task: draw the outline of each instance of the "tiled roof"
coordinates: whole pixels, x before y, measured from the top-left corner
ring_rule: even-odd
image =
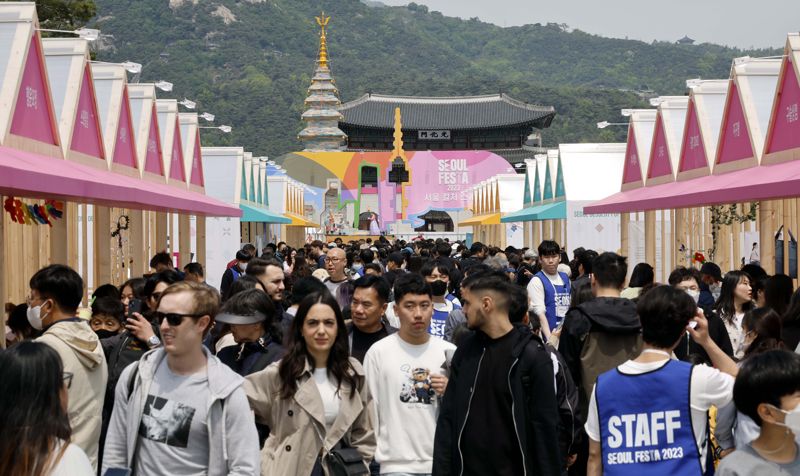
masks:
[[[519,125],[531,125],[541,129],[549,126],[555,114],[554,107],[528,104],[511,98],[505,94],[459,97],[414,97],[367,94],[358,99],[343,104],[338,108],[344,116],[343,124],[372,128],[389,129],[394,128],[394,109],[400,107],[402,116],[403,128],[412,130],[441,129],[454,130],[492,128]]]

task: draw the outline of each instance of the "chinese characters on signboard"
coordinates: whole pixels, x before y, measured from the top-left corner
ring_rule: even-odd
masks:
[[[447,140],[451,139],[451,135],[449,130],[418,130],[418,139],[423,140]]]

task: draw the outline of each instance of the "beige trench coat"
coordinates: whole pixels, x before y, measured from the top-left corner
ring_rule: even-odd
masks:
[[[271,430],[262,450],[261,471],[262,476],[286,475],[309,476],[321,449],[326,453],[342,438],[359,451],[367,465],[372,461],[376,446],[376,440],[372,419],[372,398],[366,385],[351,399],[351,389],[344,384],[340,390],[341,403],[339,412],[330,430],[326,430],[323,403],[312,376],[312,369],[308,362],[299,380],[297,391],[292,399],[280,399],[280,378],[278,372],[278,361],[263,370],[246,377],[244,388],[257,422],[268,425]],[[356,375],[364,376],[363,368],[355,358],[349,358]],[[327,475],[327,469],[323,463],[323,468]]]

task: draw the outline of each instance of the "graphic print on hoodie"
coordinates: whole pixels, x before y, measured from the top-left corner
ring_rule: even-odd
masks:
[[[141,447],[137,468],[143,470],[143,474],[172,474],[175,468],[166,465],[166,461],[174,462],[184,468],[201,472],[207,470],[209,453],[209,445],[207,419],[208,405],[211,400],[207,374],[203,372],[191,375],[180,375],[173,373],[165,359],[159,364],[145,401],[138,433],[140,437]]]

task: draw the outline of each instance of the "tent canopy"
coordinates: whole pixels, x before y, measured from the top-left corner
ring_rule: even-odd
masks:
[[[459,226],[468,226],[489,225],[493,225],[500,224],[500,213],[491,213],[482,215],[474,216],[468,219],[464,220],[459,223]]]
[[[276,214],[263,207],[250,204],[240,203],[239,207],[243,213],[240,221],[247,222],[270,223],[283,224],[288,224],[292,223],[292,219]]]
[[[508,214],[500,219],[502,223],[537,221],[547,220],[566,219],[566,213],[567,209],[565,201],[558,201],[525,208],[519,211]]]
[[[243,213],[237,208],[201,194],[156,183],[148,183],[145,189],[139,179],[84,165],[0,146],[0,195],[10,195],[24,197],[42,197],[83,202],[99,205],[210,216],[222,216],[239,217]]]

